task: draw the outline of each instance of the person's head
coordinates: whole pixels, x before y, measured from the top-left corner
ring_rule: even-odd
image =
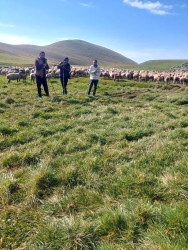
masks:
[[[96,68],[97,66],[97,62],[96,58],[93,62],[93,64]]]
[[[69,61],[69,58],[67,57],[64,58],[64,62],[66,65]]]
[[[41,59],[42,58],[45,58],[45,52],[43,51],[41,51],[39,55]]]

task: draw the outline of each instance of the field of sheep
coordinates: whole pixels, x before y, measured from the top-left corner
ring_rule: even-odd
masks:
[[[0,233],[0,249],[94,249],[101,250],[124,249],[178,249],[187,249],[188,243],[188,143],[188,86],[170,83],[142,82],[131,80],[122,79],[117,82],[110,80],[100,79],[96,97],[86,95],[89,82],[89,77],[72,78],[68,84],[68,96],[63,96],[59,79],[53,79],[48,84],[50,92],[50,97],[37,98],[36,85],[29,80],[7,83],[6,76],[0,76]]]

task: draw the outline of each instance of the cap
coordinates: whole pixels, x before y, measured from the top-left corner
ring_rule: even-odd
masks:
[[[68,61],[69,59],[70,58],[66,57],[65,56],[64,61]]]

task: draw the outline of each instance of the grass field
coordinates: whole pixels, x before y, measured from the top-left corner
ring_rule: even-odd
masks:
[[[52,83],[58,96],[55,95],[52,87],[49,82],[50,97],[45,96],[41,99],[37,97],[36,85],[29,82],[7,84],[5,77],[0,76],[0,217],[0,249],[96,249],[100,250],[123,249],[187,249],[188,243],[188,153],[188,88],[178,85],[169,85],[150,83],[141,83],[123,80],[115,83],[110,80],[100,80],[96,98],[86,95],[89,79],[85,78],[71,79],[68,85],[68,96],[61,95],[62,90],[58,79],[53,79]]]

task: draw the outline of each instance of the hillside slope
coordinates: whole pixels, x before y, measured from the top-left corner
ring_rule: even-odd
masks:
[[[162,71],[166,71],[170,70],[170,69],[175,67],[179,67],[183,64],[187,62],[188,62],[188,59],[184,59],[176,60],[169,59],[167,60],[150,60],[133,66],[129,66],[129,68],[133,69],[144,70],[151,70]]]
[[[0,43],[0,54],[1,58],[0,61],[0,65],[7,64],[11,65],[12,64],[32,64],[34,59],[39,53],[42,49],[46,52],[46,56],[49,62],[55,64],[62,60],[67,55],[70,59],[70,63],[74,65],[87,65],[91,64],[92,60],[97,59],[101,63],[99,64],[104,66],[117,65],[126,65],[137,64],[132,60],[120,54],[111,50],[98,45],[93,44],[80,40],[65,40],[67,41],[62,41],[54,43],[50,45],[45,46],[27,45],[11,45],[3,43]]]

